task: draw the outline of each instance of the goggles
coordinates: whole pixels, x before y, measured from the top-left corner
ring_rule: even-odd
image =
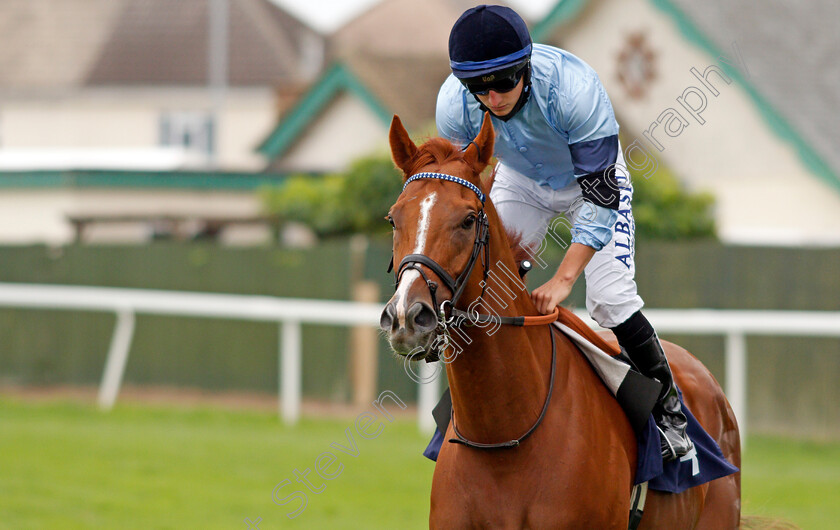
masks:
[[[520,64],[508,69],[467,79],[460,80],[472,95],[487,95],[491,90],[498,93],[506,93],[512,91],[519,83],[527,69],[528,63],[523,64],[525,65]]]

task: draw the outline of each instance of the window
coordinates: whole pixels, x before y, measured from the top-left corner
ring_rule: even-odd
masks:
[[[161,115],[160,124],[160,146],[182,147],[189,151],[209,156],[214,153],[214,127],[212,115],[208,112],[196,111],[192,112],[182,111],[166,111]]]

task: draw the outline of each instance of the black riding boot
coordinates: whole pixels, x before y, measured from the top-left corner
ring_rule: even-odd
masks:
[[[668,362],[657,336],[654,334],[644,342],[631,348],[625,348],[629,356],[643,375],[657,379],[663,385],[663,389],[653,410],[654,419],[660,432],[661,450],[663,460],[667,462],[685,455],[692,449],[693,445],[686,433],[687,419],[681,408],[681,404]]]

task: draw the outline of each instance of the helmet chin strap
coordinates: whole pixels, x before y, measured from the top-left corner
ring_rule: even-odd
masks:
[[[531,66],[529,65],[523,77],[523,89],[516,104],[510,112],[502,117],[495,114],[481,102],[477,95],[472,95],[479,104],[482,112],[490,112],[493,117],[506,122],[515,116],[527,102],[531,91]]]

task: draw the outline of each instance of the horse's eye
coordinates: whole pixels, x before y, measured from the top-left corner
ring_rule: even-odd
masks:
[[[472,228],[475,222],[476,218],[475,214],[471,213],[463,220],[461,226],[463,229],[467,229]]]
[[[391,224],[392,228],[395,228],[395,225],[393,219],[390,215],[389,215],[384,218]]]

